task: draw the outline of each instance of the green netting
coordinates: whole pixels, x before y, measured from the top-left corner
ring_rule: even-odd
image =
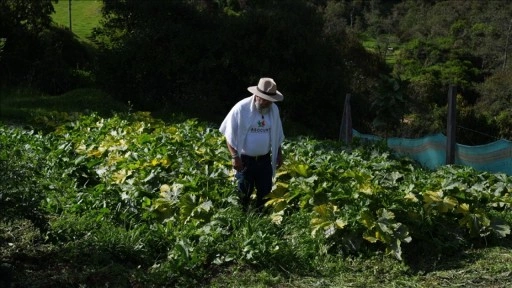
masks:
[[[456,144],[455,153],[455,164],[469,166],[480,171],[486,171],[494,173],[504,173],[508,175],[512,175],[512,141],[500,140],[495,142],[483,145],[471,146]],[[431,169],[435,169],[446,164],[446,136],[442,134],[436,134],[416,139],[398,138],[388,138],[386,141],[388,146],[399,155],[407,156],[415,160],[425,167]],[[363,134],[353,129],[353,136],[363,139],[374,141],[383,140],[382,138],[374,135]]]

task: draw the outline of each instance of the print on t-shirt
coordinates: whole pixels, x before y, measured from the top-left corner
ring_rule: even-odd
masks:
[[[270,150],[270,139],[271,123],[270,119],[266,119],[262,117],[253,122],[250,127],[246,138],[246,142],[244,146],[243,153],[250,156],[258,156],[267,154]]]

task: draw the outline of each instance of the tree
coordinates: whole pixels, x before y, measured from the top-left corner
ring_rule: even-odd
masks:
[[[248,1],[238,7],[232,2],[221,1],[214,5],[205,5],[204,1],[127,1],[105,1],[105,20],[102,27],[95,31],[96,40],[101,49],[99,77],[105,89],[124,101],[129,100],[141,109],[165,109],[183,112],[190,112],[192,116],[218,122],[234,103],[244,96],[247,86],[264,76],[273,76],[287,98],[281,105],[284,121],[291,126],[306,130],[325,137],[336,137],[344,95],[351,87],[352,73],[366,79],[367,71],[379,66],[372,62],[375,58],[367,53],[353,34],[346,33],[343,25],[331,31],[326,31],[323,16],[312,2],[304,0],[258,1]],[[357,52],[357,57],[351,57],[349,53]],[[349,64],[353,71],[348,71]]]
[[[52,2],[58,3],[58,0],[4,0],[0,2],[0,19],[3,19],[0,23],[0,33],[4,34],[4,37],[19,33],[26,32],[36,34],[49,27],[51,23],[51,13],[55,12],[53,6]]]
[[[5,0],[0,2],[0,38],[3,38],[5,44],[1,62],[0,78],[7,83],[25,78],[30,67],[36,60],[35,56],[38,51],[33,51],[37,46],[37,38],[39,34],[50,26],[51,20],[50,14],[54,12],[51,0]]]
[[[5,45],[6,39],[7,38],[0,38],[0,61],[1,59],[3,50]]]
[[[372,123],[374,128],[377,133],[384,132],[386,137],[390,133],[397,130],[402,122],[407,111],[406,104],[407,104],[405,92],[406,86],[404,82],[399,78],[395,78],[385,75],[381,75],[381,80],[379,84],[379,90],[376,98],[372,100],[370,110],[376,115]]]
[[[52,0],[5,0],[0,2],[0,38],[5,38],[5,44],[0,64],[0,82],[11,86],[22,85],[35,87],[49,93],[61,93],[76,86],[81,79],[75,76],[74,69],[83,69],[90,61],[88,52],[84,46],[78,42],[70,32],[53,26],[51,15],[54,11]]]

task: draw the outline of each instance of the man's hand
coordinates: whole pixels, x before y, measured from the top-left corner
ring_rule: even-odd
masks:
[[[283,162],[282,156],[280,152],[277,157],[276,165],[278,169],[279,168],[282,166]]]
[[[243,170],[244,166],[240,157],[241,156],[237,156],[232,159],[232,165],[235,170],[239,172]]]
[[[282,151],[281,147],[279,147],[278,152],[276,163],[277,168],[281,167],[283,163],[283,160]]]

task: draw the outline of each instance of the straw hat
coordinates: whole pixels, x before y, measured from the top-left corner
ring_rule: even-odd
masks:
[[[258,96],[271,102],[282,101],[284,97],[277,89],[277,85],[276,84],[272,78],[261,78],[257,86],[252,86],[247,88],[249,92],[253,93],[253,94]]]

